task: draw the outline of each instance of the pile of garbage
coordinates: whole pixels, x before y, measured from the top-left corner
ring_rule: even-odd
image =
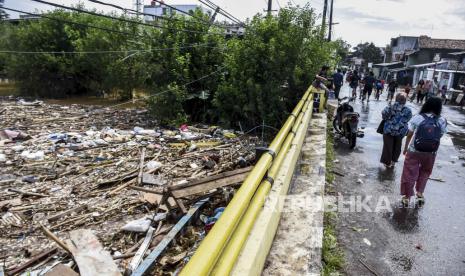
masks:
[[[78,271],[84,276],[85,267],[92,266],[79,254],[85,254],[89,244],[103,247],[94,258],[110,269],[113,265],[119,273],[134,271],[154,248],[160,249],[168,238],[169,246],[163,247],[153,266],[153,274],[160,274],[179,270],[192,254],[199,242],[214,224],[233,195],[236,187],[246,176],[255,157],[256,138],[216,127],[199,125],[193,126],[183,125],[176,129],[161,128],[148,114],[146,110],[127,109],[123,110],[77,105],[65,106],[4,100],[0,102],[0,208],[0,267],[9,275],[17,274],[44,275],[51,272],[66,275]]]

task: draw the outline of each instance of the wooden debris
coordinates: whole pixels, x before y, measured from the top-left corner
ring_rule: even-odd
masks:
[[[84,210],[88,208],[88,205],[86,204],[82,204],[84,205],[81,205],[71,209],[65,211],[48,217],[47,219],[50,223],[51,222],[55,221],[59,219],[75,212],[78,212]]]
[[[53,269],[46,273],[45,274],[44,276],[79,276],[79,274],[77,273],[69,267],[65,265],[61,264],[59,264],[54,267],[53,268]]]
[[[82,276],[92,276],[99,275],[112,276],[121,275],[109,252],[104,250],[101,244],[91,230],[87,229],[78,229],[70,232],[70,239],[67,244],[79,268],[80,274]]]
[[[145,147],[143,148],[142,148],[140,160],[139,167],[139,172],[138,177],[137,184],[140,185],[142,184],[142,180],[144,165],[146,149]]]
[[[12,192],[20,194],[24,196],[28,196],[43,197],[48,197],[48,195],[37,193],[32,192],[28,192],[13,188],[8,189],[9,192]]]
[[[207,192],[217,188],[235,184],[244,181],[251,169],[251,167],[247,167],[213,176],[198,180],[184,185],[174,186],[170,187],[172,193],[176,198],[180,198],[193,195]]]
[[[131,274],[133,270],[134,270],[138,267],[148,248],[152,239],[155,229],[151,226],[148,231],[142,244],[136,253],[134,257],[129,265],[126,270],[125,275],[127,275]]]
[[[22,272],[28,268],[43,260],[53,254],[56,253],[57,249],[58,248],[54,247],[46,250],[36,255],[29,260],[23,264],[13,268],[9,269],[7,272],[8,275],[14,275],[18,274]]]
[[[54,234],[43,225],[40,222],[39,224],[41,229],[46,236],[51,239],[55,242],[63,249],[69,253],[71,253],[70,248]]]
[[[176,236],[184,227],[190,220],[200,209],[207,201],[208,203],[208,198],[199,201],[193,205],[186,215],[184,215],[172,229],[149,255],[133,273],[132,276],[142,276],[149,272],[149,271],[153,266],[158,258]]]

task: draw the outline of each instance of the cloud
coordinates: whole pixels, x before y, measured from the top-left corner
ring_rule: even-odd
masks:
[[[338,16],[353,20],[359,20],[376,24],[392,22],[394,22],[394,20],[390,18],[381,16],[377,16],[372,14],[362,12],[353,8],[345,8],[343,9],[339,8],[335,8],[336,12]]]

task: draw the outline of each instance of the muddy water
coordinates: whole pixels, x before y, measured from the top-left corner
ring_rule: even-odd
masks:
[[[62,99],[44,99],[43,101],[50,104],[69,105],[75,104],[82,105],[89,105],[109,107],[122,108],[145,108],[145,103],[142,98],[148,94],[139,92],[135,95],[137,99],[122,101],[115,98],[107,98],[92,96],[88,96],[74,97]],[[0,96],[19,96],[18,92],[14,84],[0,84]]]

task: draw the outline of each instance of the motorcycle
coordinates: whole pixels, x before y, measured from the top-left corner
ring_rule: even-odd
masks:
[[[333,121],[333,127],[337,133],[346,138],[349,142],[350,148],[353,149],[356,145],[357,137],[362,137],[364,136],[362,132],[358,130],[359,117],[360,117],[359,113],[355,112],[353,108],[349,103],[355,99],[353,98],[344,97],[344,98],[338,100],[338,106],[335,117]]]

